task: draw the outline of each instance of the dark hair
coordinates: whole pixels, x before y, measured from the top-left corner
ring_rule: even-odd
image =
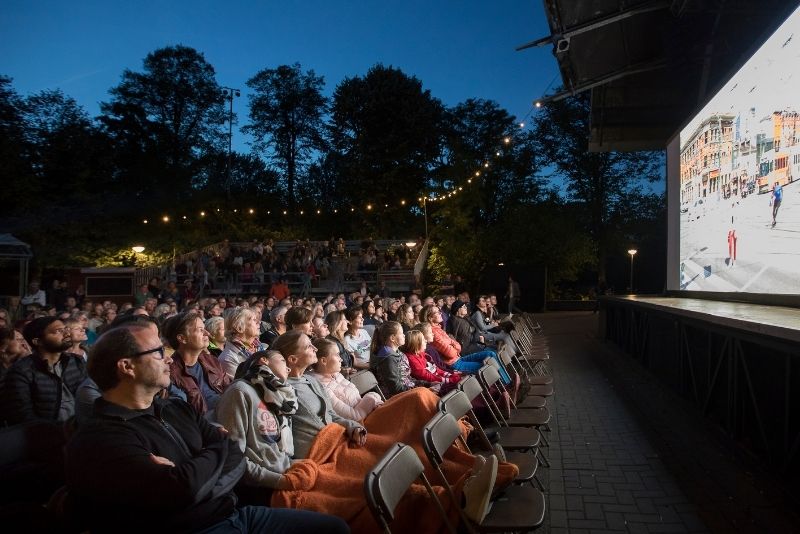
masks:
[[[147,326],[150,324],[155,324],[160,334],[160,326],[158,320],[148,315],[141,315],[125,314],[123,315],[118,315],[108,326],[108,330],[122,326],[135,325]]]
[[[13,340],[15,336],[14,330],[10,328],[6,327],[0,327],[0,344],[4,341]]]
[[[170,318],[165,321],[162,329],[163,335],[173,349],[178,350],[179,348],[179,344],[177,336],[181,334],[185,334],[189,324],[201,318],[198,312],[194,311],[190,311],[181,313]]]
[[[285,315],[284,320],[288,329],[292,328],[298,324],[302,324],[311,322],[313,315],[313,311],[307,308],[294,306],[287,311]]]
[[[110,329],[100,336],[91,348],[87,366],[88,374],[101,391],[106,391],[118,385],[120,380],[117,371],[117,362],[122,359],[141,351],[138,342],[132,332],[138,330],[147,328],[147,325],[130,323],[119,327]]]
[[[41,338],[45,331],[53,322],[60,321],[59,317],[48,316],[46,317],[41,317],[34,319],[25,325],[22,334],[29,346],[33,347],[37,346],[33,343],[33,339]]]
[[[361,305],[353,305],[345,310],[345,315],[346,319],[350,322],[354,321],[359,314],[364,315],[364,312]]]
[[[382,346],[386,345],[386,342],[391,335],[395,334],[399,331],[402,332],[402,327],[400,323],[395,321],[385,321],[376,328],[370,347],[371,354],[376,354]]]

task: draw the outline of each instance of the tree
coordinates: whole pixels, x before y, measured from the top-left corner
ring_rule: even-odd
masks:
[[[431,222],[433,240],[438,243],[438,265],[436,274],[457,273],[474,282],[480,279],[485,268],[501,259],[510,261],[508,250],[523,249],[533,236],[528,232],[517,231],[520,222],[515,216],[523,213],[516,206],[535,204],[539,199],[542,187],[541,179],[536,176],[537,164],[534,155],[531,137],[516,126],[515,118],[493,101],[470,99],[447,110],[444,147],[441,165],[432,175],[431,185],[444,191],[457,190],[458,194],[442,202],[429,203],[428,208]],[[505,228],[501,235],[498,231],[498,227]]]
[[[178,45],[155,50],[145,57],[142,72],[124,70],[121,83],[110,90],[112,100],[101,104],[101,120],[114,141],[120,169],[119,179],[130,185],[141,200],[160,200],[162,204],[173,204],[183,200],[191,190],[192,182],[202,170],[205,154],[222,151],[223,134],[220,127],[226,117],[220,86],[216,82],[214,69],[199,52],[192,48]]]
[[[392,206],[391,215],[407,214],[408,210],[400,206],[398,199],[417,197],[426,184],[430,173],[441,153],[444,115],[444,108],[440,101],[434,98],[416,77],[409,76],[398,69],[378,64],[372,67],[364,77],[345,78],[334,90],[329,133],[340,187],[338,200],[340,208],[351,203],[361,206],[371,203]],[[397,227],[398,221],[387,221],[388,217],[378,219],[377,225],[382,225],[381,233],[390,232],[389,224]]]
[[[621,228],[620,215],[627,213],[628,217],[640,217],[642,213],[630,213],[631,198],[644,194],[648,183],[662,179],[661,171],[664,158],[657,152],[588,152],[590,104],[587,93],[544,105],[535,118],[533,131],[537,150],[545,160],[543,165],[553,170],[553,181],[562,181],[566,188],[564,192],[566,199],[577,202],[582,206],[581,221],[595,245],[595,261],[599,282],[606,282],[607,259]]]
[[[28,156],[30,149],[25,137],[24,112],[24,101],[13,88],[11,78],[0,75],[0,162],[0,181],[3,185],[5,197],[13,200],[4,206],[3,214],[4,218],[13,213],[24,212],[34,203],[35,193],[31,188],[32,170]]]
[[[316,76],[313,70],[302,72],[299,64],[283,65],[275,69],[263,69],[246,83],[255,92],[250,97],[250,123],[242,129],[255,138],[254,148],[284,171],[288,204],[294,206],[296,199],[295,187],[299,176],[306,167],[314,152],[324,149],[323,122],[327,102],[321,91],[324,86],[324,78]]]

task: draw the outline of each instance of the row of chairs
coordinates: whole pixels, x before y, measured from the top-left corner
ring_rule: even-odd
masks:
[[[543,485],[537,474],[540,466],[550,467],[543,449],[549,446],[544,434],[549,431],[550,414],[546,406],[547,398],[554,394],[552,376],[548,367],[549,349],[540,325],[531,316],[523,315],[514,317],[514,339],[522,353],[516,355],[506,346],[500,351],[501,363],[489,358],[476,375],[465,377],[455,389],[440,400],[439,411],[423,429],[423,446],[428,460],[436,469],[439,480],[460,513],[460,519],[468,532],[526,532],[539,528],[544,522],[546,508]],[[482,450],[475,450],[479,454],[493,454],[497,449],[488,435],[494,435],[506,460],[517,465],[519,473],[513,484],[493,497],[491,510],[482,522],[477,523],[467,518],[441,468],[445,451],[456,442],[471,455],[473,450],[463,438],[457,421],[465,417],[473,428]],[[417,480],[424,485],[451,532],[457,531],[448,521],[443,507],[424,472],[424,465],[411,446],[397,442],[365,477],[364,489],[369,507],[385,532],[389,532],[395,508],[411,485]],[[522,379],[529,390],[524,399],[512,404],[510,412],[504,410],[490,393],[495,389],[508,394],[499,372],[501,367]],[[485,403],[494,424],[484,428],[473,407],[473,401],[479,398]],[[371,381],[366,380],[359,388],[367,386]]]

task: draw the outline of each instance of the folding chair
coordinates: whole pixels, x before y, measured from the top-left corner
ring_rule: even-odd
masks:
[[[508,346],[504,346],[498,353],[499,356],[506,369],[513,369],[515,373],[526,380],[529,385],[548,385],[553,383],[553,377],[550,375],[531,375],[516,357],[512,350]]]
[[[391,533],[389,524],[394,518],[394,512],[397,505],[415,480],[421,480],[442,516],[450,532],[455,533],[455,528],[451,525],[439,500],[424,473],[424,466],[411,446],[400,443],[395,443],[376,465],[367,473],[364,483],[364,489],[368,506],[385,533]]]
[[[548,424],[550,420],[550,415],[549,410],[545,407],[540,408],[532,408],[521,410],[513,410],[510,417],[505,418],[509,426],[537,427],[537,429]],[[487,393],[493,386],[501,390],[505,390],[500,374],[497,368],[491,365],[485,365],[478,371],[477,375],[481,384]],[[489,397],[489,401],[492,406],[496,408],[499,417],[504,418],[502,411],[493,398]]]
[[[543,523],[545,512],[545,500],[542,492],[531,486],[514,486],[509,488],[497,499],[492,501],[492,508],[481,523],[476,523],[467,517],[463,510],[458,506],[465,525],[470,531],[485,532],[526,532],[536,529]],[[460,505],[453,490],[442,469],[445,451],[456,441],[462,430],[451,414],[439,412],[432,419],[423,429],[423,447],[432,465],[436,468],[443,485],[454,504]]]
[[[361,396],[370,391],[377,391],[382,399],[386,400],[386,398],[379,386],[377,379],[373,373],[369,370],[362,370],[350,376],[350,380],[357,388]]]
[[[469,420],[484,447],[489,454],[494,453],[494,447],[474,413],[472,409],[472,405],[466,394],[459,390],[453,390],[440,399],[439,404],[440,411],[451,414],[454,418],[459,419],[466,416]],[[517,451],[503,451],[507,461],[516,465],[520,471],[514,482],[521,483],[530,482],[535,479],[540,488],[543,489],[542,482],[535,476],[538,469],[538,460],[535,449],[533,454]],[[471,449],[464,438],[460,434],[459,439],[465,448],[472,453]]]
[[[529,344],[527,339],[521,334],[515,330],[511,330],[511,336],[523,355],[517,359],[526,364],[534,375],[551,374],[544,363],[550,359],[549,352],[542,350],[537,351]]]
[[[534,428],[514,427],[510,427],[506,424],[502,423],[497,417],[494,411],[490,406],[489,402],[483,388],[478,380],[475,376],[466,376],[458,384],[458,389],[465,393],[470,402],[480,397],[487,406],[496,426],[486,428],[497,435],[499,441],[504,449],[524,451],[536,450],[541,440],[540,432]],[[481,425],[473,411],[470,418],[473,425]]]
[[[513,408],[542,408],[546,407],[546,398],[543,396],[534,396],[530,395],[530,387],[528,394],[524,399],[513,404]],[[500,368],[500,363],[493,359],[487,359],[487,364],[498,369]]]

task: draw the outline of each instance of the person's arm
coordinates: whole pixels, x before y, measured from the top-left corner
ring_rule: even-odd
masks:
[[[488,329],[485,322],[485,318],[483,314],[480,310],[476,310],[471,317],[473,321],[471,321],[474,326],[479,332],[484,333],[488,331]]]
[[[33,401],[31,397],[31,377],[22,367],[15,365],[10,368],[5,378],[2,397],[3,399],[2,411],[8,423],[12,425],[35,420],[38,418],[33,408]]]

